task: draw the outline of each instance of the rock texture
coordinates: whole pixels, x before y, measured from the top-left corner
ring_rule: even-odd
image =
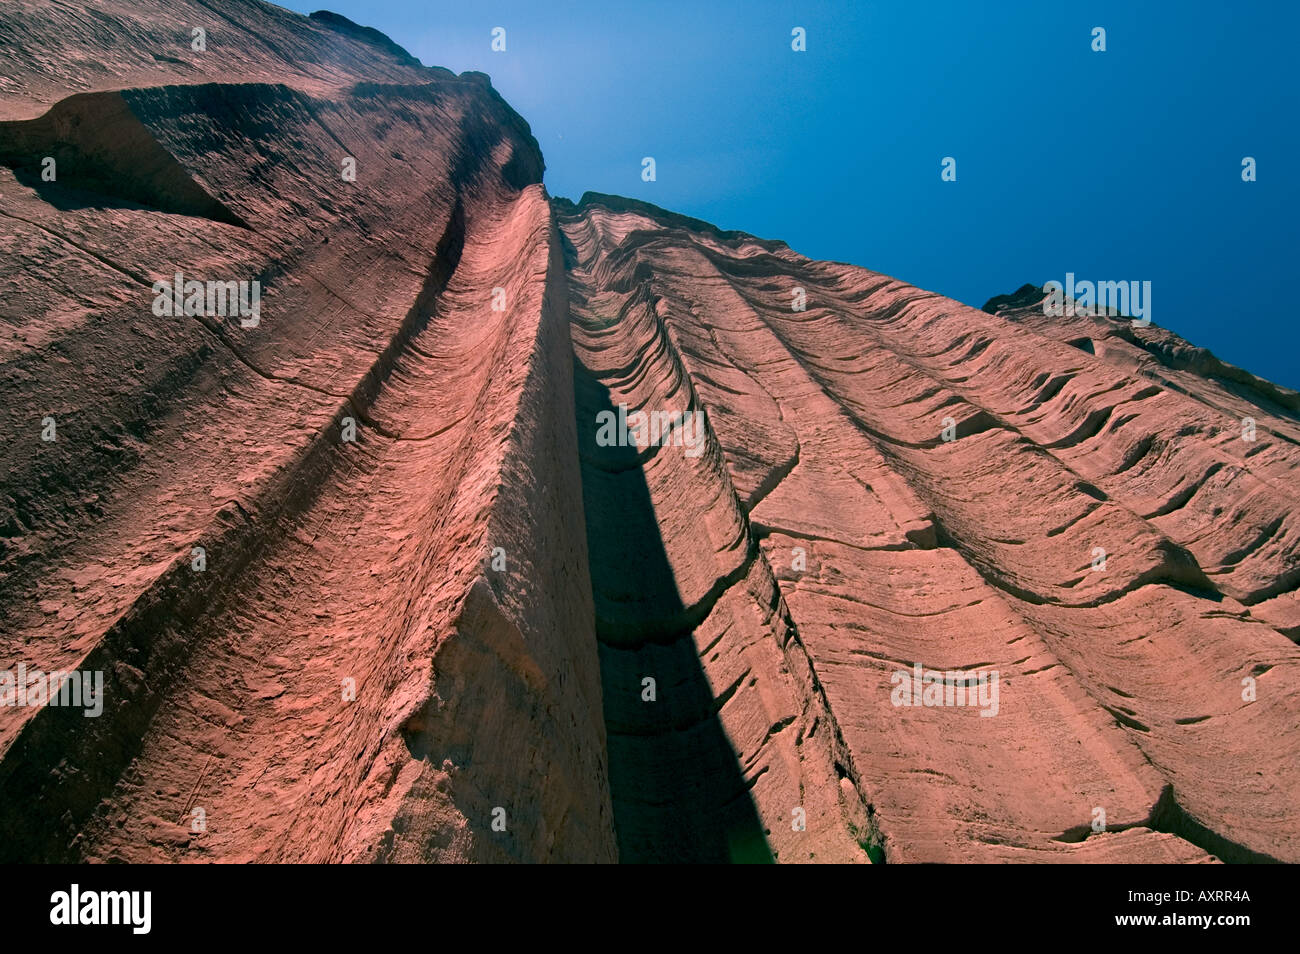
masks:
[[[0,86],[0,669],[103,671],[103,715],[57,706],[0,706],[0,856],[6,860],[253,861],[1300,861],[1300,516],[1300,396],[1227,365],[1165,330],[1102,314],[1049,318],[1033,285],[974,309],[858,267],[808,260],[786,247],[614,196],[550,199],[537,142],[483,76],[424,68],[385,38],[327,13],[305,18],[253,1],[76,4],[15,2],[0,10],[0,39],[17,53]],[[154,282],[259,281],[260,317],[154,313]],[[997,673],[996,706],[896,705],[900,676],[919,667],[957,682]],[[600,424],[638,414],[701,414],[669,440],[611,442]],[[190,49],[192,28],[206,28],[206,52]]]
[[[1107,318],[1045,319],[1036,301],[992,316],[862,269],[808,261],[781,245],[715,229],[627,200],[589,194],[578,207],[558,203],[572,261],[576,351],[580,367],[614,368],[610,387],[631,405],[663,405],[674,388],[705,409],[733,491],[709,506],[711,521],[678,514],[683,499],[711,498],[666,484],[655,505],[669,552],[681,547],[679,587],[714,550],[724,570],[758,550],[757,574],[777,579],[779,630],[796,699],[817,701],[829,715],[847,818],[863,800],[890,861],[1296,859],[1300,844],[1289,808],[1300,788],[1296,715],[1296,395],[1220,365],[1167,332]],[[999,671],[1002,703],[994,719],[964,707],[893,707],[891,675],[919,663],[930,671]],[[728,730],[745,767],[763,765],[738,728]],[[742,531],[713,529],[738,506]],[[603,583],[593,561],[599,635]],[[708,578],[683,593],[683,602],[701,599]],[[1256,419],[1256,440],[1242,440],[1244,417]],[[755,608],[769,606],[768,594],[750,583]],[[695,632],[708,671],[711,638]],[[1092,832],[1096,808],[1105,810],[1106,833]],[[1242,699],[1246,678],[1256,681],[1256,701]],[[1105,569],[1093,570],[1098,547],[1106,551]],[[611,772],[620,809],[612,734]]]
[[[290,860],[614,860],[599,682],[583,525],[561,249],[541,183],[542,159],[526,124],[478,77],[425,69],[338,20],[309,21],[262,4],[5,8],[2,27],[33,60],[24,86],[4,98],[0,143],[3,431],[0,595],[4,668],[104,670],[106,706],[98,719],[69,708],[0,708],[0,853],[11,858]],[[207,315],[155,317],[151,285],[178,272],[197,280],[260,280],[264,291],[258,325]],[[208,26],[208,53],[189,52],[189,24]],[[41,158],[57,157],[57,182],[41,181]],[[44,417],[57,422],[57,441],[39,440]],[[356,182],[343,180],[343,158],[356,159]],[[41,54],[68,42],[84,56]],[[206,569],[194,570],[193,547],[205,548]],[[194,808],[204,811],[206,831],[193,832]],[[491,830],[495,809],[504,809],[505,831]],[[93,49],[99,68],[77,66]],[[492,310],[495,288],[509,307]]]

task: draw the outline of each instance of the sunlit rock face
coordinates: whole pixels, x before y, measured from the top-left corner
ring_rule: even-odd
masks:
[[[1300,861],[1300,649],[1299,399],[1156,326],[1087,307],[1058,315],[1034,285],[975,309],[861,268],[806,259],[785,246],[614,196],[548,197],[537,141],[483,75],[425,68],[384,37],[330,14],[304,18],[258,2],[100,2],[88,17],[24,0],[0,8],[0,34],[15,54],[0,89],[0,803],[3,860],[255,861]]]

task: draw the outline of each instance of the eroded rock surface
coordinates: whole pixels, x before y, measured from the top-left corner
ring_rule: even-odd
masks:
[[[86,13],[97,23],[89,36],[102,67],[52,74],[37,50],[91,28],[33,4],[4,10],[4,30],[21,34],[33,62],[3,113],[31,117],[0,124],[4,431],[0,656],[5,667],[106,672],[104,714],[97,719],[67,708],[3,708],[0,722],[0,842],[7,857],[124,860],[613,860],[603,725],[582,515],[560,242],[541,186],[542,159],[525,123],[477,76],[427,70],[355,31],[323,26],[262,4],[105,6]],[[155,315],[153,282],[260,281],[260,316]],[[187,24],[208,24],[209,54],[189,54]],[[141,49],[185,61],[144,70]],[[42,156],[57,157],[57,181],[40,179]],[[41,441],[42,419],[53,419],[56,440]]]
[[[1162,330],[1107,316],[1047,317],[1032,285],[977,310],[861,268],[807,260],[786,247],[625,199],[588,193],[578,204],[546,195],[536,140],[483,76],[424,68],[381,35],[329,14],[303,18],[258,2],[46,4],[18,0],[0,9],[0,39],[15,53],[0,90],[0,670],[103,672],[102,715],[62,706],[0,706],[0,856],[7,860],[250,861],[1300,861],[1300,621],[1297,493],[1300,399]],[[157,308],[179,272],[182,281],[259,283],[256,315]],[[966,704],[898,704],[917,671],[972,690]],[[682,416],[655,441],[608,439],[636,414]]]
[[[716,229],[628,200],[588,194],[579,206],[557,202],[570,253],[576,365],[633,408],[704,407],[723,467],[701,458],[689,478],[676,448],[664,447],[641,465],[681,605],[745,605],[761,618],[774,598],[753,580],[777,580],[773,636],[786,650],[785,686],[752,670],[744,688],[811,706],[784,727],[799,752],[818,717],[827,719],[846,820],[863,804],[888,861],[1297,859],[1299,829],[1289,809],[1300,789],[1295,640],[1297,396],[1216,363],[1166,331],[1105,318],[1045,319],[1035,303],[993,316],[863,269],[806,260],[782,245]],[[784,847],[782,764],[743,735],[752,705],[731,689],[725,660],[736,630],[724,615],[721,641],[703,610],[654,630],[665,635],[688,626],[775,851]],[[969,706],[895,706],[896,672],[999,673],[997,715]],[[639,586],[631,593],[601,576],[610,556],[592,563],[598,635],[623,612],[642,620],[667,602]],[[584,459],[589,533],[600,531],[590,503],[593,463]],[[621,803],[615,736],[610,739],[616,819]],[[1254,420],[1254,441],[1241,439],[1246,417]]]

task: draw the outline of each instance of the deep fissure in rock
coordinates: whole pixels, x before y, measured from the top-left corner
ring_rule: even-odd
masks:
[[[691,629],[629,639],[600,615],[599,595],[634,584],[661,620],[679,619],[684,611],[644,473],[636,464],[636,448],[596,447],[591,423],[599,411],[613,409],[608,390],[577,360],[574,370],[579,439],[583,466],[583,493],[593,589],[598,595],[596,624],[609,762],[610,789],[621,862],[772,862],[762,824],[733,749],[718,717],[719,704],[702,668]],[[646,679],[654,679],[654,700],[648,700]]]

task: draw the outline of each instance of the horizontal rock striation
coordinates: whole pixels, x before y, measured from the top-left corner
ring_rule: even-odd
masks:
[[[1297,828],[1286,807],[1299,789],[1294,608],[1296,416],[1284,392],[1163,356],[1187,347],[1160,329],[1137,329],[1110,319],[1036,320],[1031,306],[992,316],[859,268],[808,261],[782,245],[716,229],[628,200],[589,194],[577,206],[560,202],[562,229],[578,251],[576,313],[602,318],[594,334],[574,324],[579,365],[587,365],[585,339],[602,356],[618,349],[612,391],[649,393],[638,403],[668,403],[671,386],[705,409],[740,510],[719,534],[681,505],[704,495],[666,489],[655,509],[684,605],[702,598],[717,560],[739,564],[748,539],[758,541],[760,566],[776,578],[784,630],[809,661],[801,674],[789,667],[798,699],[824,698],[838,772],[865,803],[887,860],[1297,860]],[[895,673],[917,667],[948,673],[1000,673],[997,716],[958,706],[895,706]],[[738,706],[720,679],[711,681],[724,708]],[[1256,440],[1242,440],[1242,417],[1256,420]],[[598,619],[605,588],[593,561]],[[616,611],[647,592],[611,597]],[[1098,339],[1095,354],[1072,340],[1090,334]],[[709,515],[734,514],[725,495]],[[755,797],[773,831],[779,818]]]
[[[55,4],[15,0],[0,10],[0,39],[13,54],[0,99],[0,702],[16,671],[102,673],[102,714],[46,703],[0,705],[0,858],[7,861],[1250,862],[1300,860],[1300,551],[1300,398],[1156,327],[1101,313],[1050,317],[1033,285],[974,309],[858,267],[806,259],[785,246],[615,196],[548,197],[537,141],[483,75],[425,68],[382,35],[325,12],[306,19],[254,0]]]

